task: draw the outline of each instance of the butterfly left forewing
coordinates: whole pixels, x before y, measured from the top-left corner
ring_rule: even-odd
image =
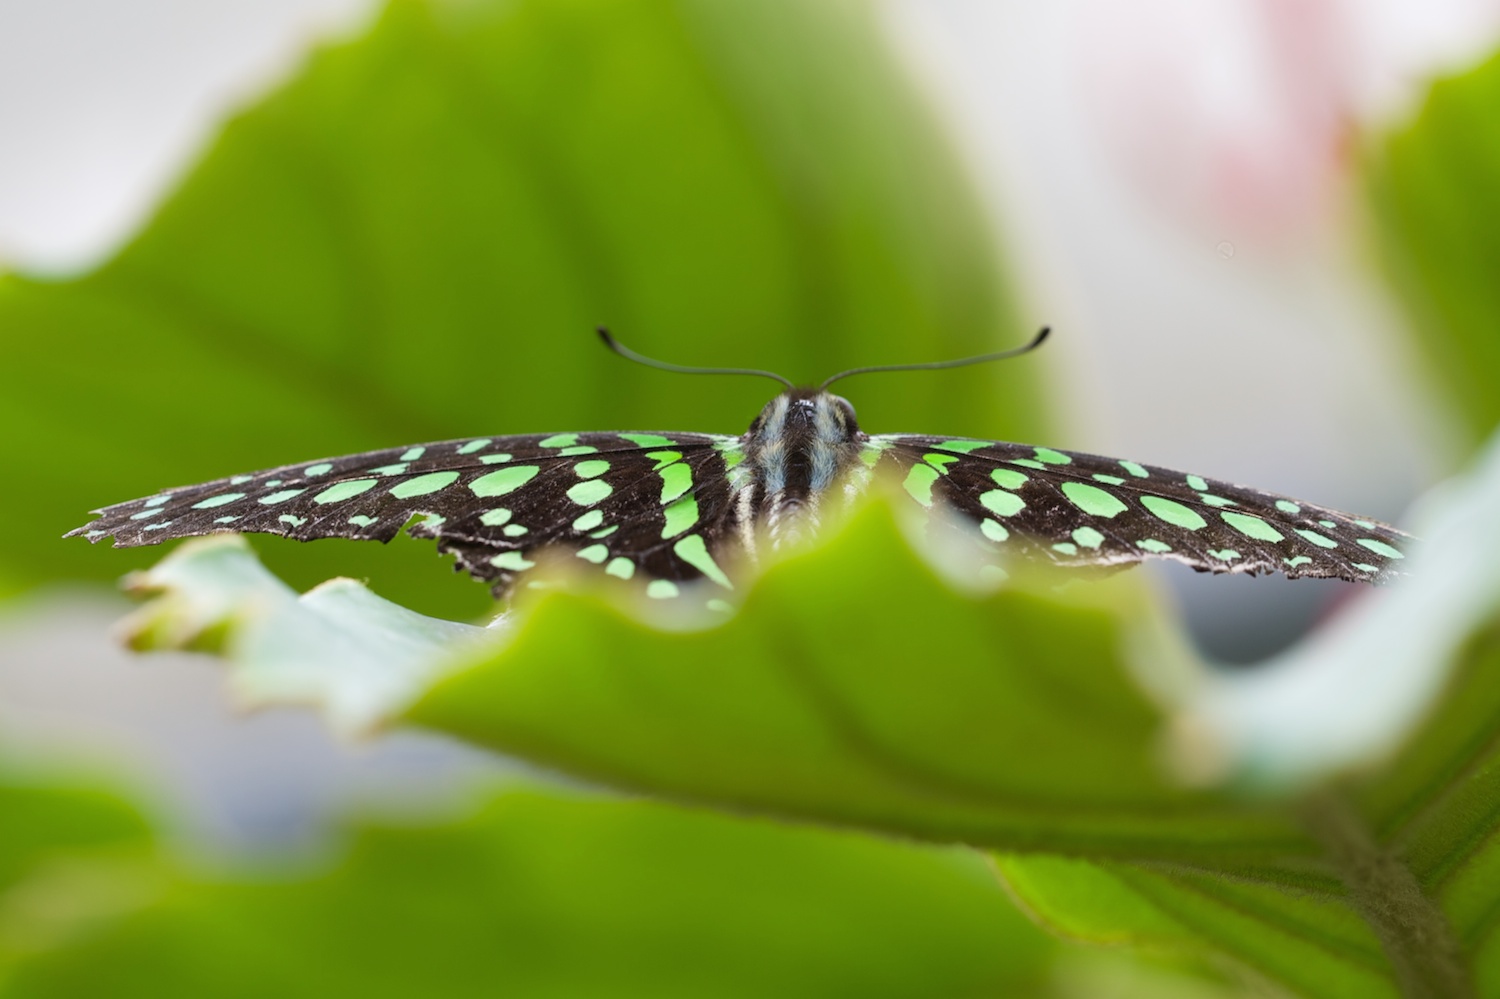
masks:
[[[1017,444],[914,435],[871,437],[871,446],[880,449],[880,461],[893,468],[913,500],[956,513],[978,529],[981,542],[1007,555],[1044,559],[1065,566],[1120,566],[1153,557],[1173,558],[1201,571],[1255,573],[1279,571],[1290,577],[1318,577],[1381,582],[1398,574],[1409,536],[1388,525],[1284,497],[1168,469],[1093,455]]]
[[[171,539],[231,531],[270,533],[302,540],[336,537],[389,541],[415,517],[409,533],[435,539],[475,576],[490,582],[500,596],[534,563],[533,555],[547,545],[569,546],[624,579],[636,573],[683,581],[705,574],[704,562],[684,536],[713,540],[727,504],[726,473],[739,439],[705,434],[613,433],[565,433],[454,440],[301,463],[177,489],[101,509],[97,520],[70,533],[96,541],[112,535],[118,547],[151,544]]]

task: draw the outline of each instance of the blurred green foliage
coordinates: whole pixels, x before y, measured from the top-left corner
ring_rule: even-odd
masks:
[[[663,429],[741,432],[769,396],[763,380],[682,378],[631,366],[602,350],[591,330],[602,322],[643,351],[687,363],[755,365],[810,380],[854,364],[949,357],[1021,341],[1033,331],[1006,312],[982,215],[942,139],[891,64],[869,9],[855,1],[557,0],[458,4],[395,0],[366,39],[318,53],[295,80],[232,122],[138,238],[100,271],[66,282],[0,278],[0,423],[28,429],[7,440],[10,473],[29,487],[0,496],[4,519],[25,526],[7,539],[0,570],[21,580],[115,577],[158,556],[56,543],[91,508],[177,485],[303,459],[454,436],[558,430]],[[1028,438],[1040,426],[1034,373],[1016,365],[860,385],[869,427]],[[391,599],[453,617],[485,608],[483,589],[445,576],[426,546],[400,541],[390,549],[332,540],[309,545],[256,539],[269,564],[303,588],[336,573],[368,577]]]
[[[1500,258],[1500,175],[1500,55],[1474,70],[1435,83],[1417,119],[1377,144],[1367,157],[1367,184],[1375,214],[1381,254],[1420,332],[1417,341],[1431,364],[1441,395],[1454,409],[1469,432],[1471,446],[1484,441],[1500,424],[1500,393],[1495,390],[1500,363],[1500,281],[1496,281],[1496,263]]]
[[[439,828],[367,828],[338,862],[268,880],[224,880],[186,873],[168,874],[153,900],[75,945],[36,954],[18,965],[7,996],[366,996],[689,997],[882,997],[1040,994],[1050,948],[1044,936],[1009,905],[984,863],[963,851],[936,851],[849,834],[723,817],[651,803],[589,799],[536,791],[508,791],[474,817]]]

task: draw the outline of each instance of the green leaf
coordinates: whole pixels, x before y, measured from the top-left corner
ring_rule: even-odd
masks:
[[[9,765],[0,777],[0,995],[15,964],[41,949],[55,947],[145,902],[152,886],[147,867],[153,851],[148,828],[139,812],[116,795],[82,785],[67,787],[43,782],[38,774],[24,775]]]
[[[1129,587],[1113,586],[1068,598],[1009,589],[987,597],[961,597],[939,580],[902,540],[889,505],[872,503],[826,545],[775,566],[755,584],[736,618],[712,630],[663,634],[594,598],[565,592],[542,601],[518,623],[513,641],[437,685],[407,716],[417,723],[579,774],[673,796],[987,846],[1156,855],[1230,855],[1311,848],[1305,836],[1282,816],[1208,794],[1187,794],[1166,774],[1158,758],[1162,718],[1128,674],[1120,649],[1125,618],[1150,620],[1149,606]],[[1117,600],[1113,611],[1085,605],[1107,598]]]
[[[6,465],[19,487],[0,494],[5,521],[16,524],[0,568],[19,579],[113,576],[152,557],[56,540],[91,508],[175,485],[320,456],[452,436],[577,429],[742,430],[766,400],[767,382],[684,378],[636,368],[601,350],[591,328],[603,322],[640,350],[690,363],[751,364],[811,379],[854,364],[952,356],[1023,340],[1031,332],[1006,318],[984,219],[944,143],[887,53],[872,11],[858,2],[591,0],[451,3],[395,0],[367,38],[318,53],[293,82],[232,121],[136,240],[99,272],[62,283],[0,277],[0,422],[28,429],[7,441]],[[1019,365],[863,385],[867,425],[881,429],[1028,437],[1038,426],[1034,368]],[[257,540],[272,566],[301,589],[336,573],[363,577],[406,606],[460,617],[487,607],[484,589],[446,575],[425,544],[400,542],[390,551],[332,540],[309,546]]]
[[[331,579],[300,597],[259,563],[239,535],[190,540],[153,568],[128,576],[128,587],[153,599],[121,623],[120,636],[135,650],[189,650],[221,653],[231,664],[231,685],[240,706],[317,705],[334,727],[345,735],[367,734],[423,692],[457,650],[495,636],[488,629],[426,617],[378,597],[354,579]]]
[[[1493,111],[1500,99],[1500,55],[1475,69],[1434,84],[1416,121],[1385,138],[1367,157],[1367,184],[1377,223],[1379,249],[1420,330],[1418,342],[1442,383],[1442,397],[1454,406],[1476,442],[1484,440],[1500,423],[1500,395],[1493,390],[1500,373],[1500,284],[1494,280],[1495,261],[1500,258],[1500,124]]]
[[[763,997],[1043,995],[1051,946],[1011,905],[976,855],[838,833],[716,816],[644,802],[575,799],[533,792],[507,792],[474,818],[450,827],[367,829],[339,866],[261,881],[180,877],[158,903],[67,949],[40,955],[17,969],[12,995],[43,997],[92,994],[106,981],[110,996],[415,996]]]

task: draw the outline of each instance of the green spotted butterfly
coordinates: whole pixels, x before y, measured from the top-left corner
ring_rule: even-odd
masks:
[[[827,507],[861,494],[876,473],[895,476],[911,500],[929,512],[929,532],[957,531],[997,561],[1021,557],[1067,567],[1124,566],[1150,558],[1174,559],[1200,570],[1383,582],[1396,574],[1409,536],[1388,525],[1285,497],[1136,462],[1012,443],[908,434],[870,435],[859,429],[852,406],[826,386],[850,374],[918,365],[848,371],[810,389],[786,384],[740,436],[663,432],[595,432],[468,438],[305,462],[182,488],[103,508],[94,522],[68,533],[131,547],[220,532],[263,532],[304,540],[332,537],[389,541],[414,518],[408,533],[430,539],[499,596],[510,594],[545,547],[563,546],[612,577],[645,579],[650,596],[676,597],[682,584],[702,580],[732,589],[731,569],[742,559],[816,529]],[[601,329],[607,345],[626,356],[672,370],[762,374],[735,369],[690,369],[651,361],[624,349]],[[1019,354],[1042,343],[1045,330],[1021,350],[923,367],[945,367]]]

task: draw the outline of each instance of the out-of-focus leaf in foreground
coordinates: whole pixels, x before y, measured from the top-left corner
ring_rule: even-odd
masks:
[[[771,569],[725,626],[697,633],[659,634],[585,597],[547,599],[518,628],[513,641],[420,700],[409,717],[524,757],[635,790],[1003,850],[1002,868],[1016,890],[1048,923],[1088,940],[1213,952],[1306,995],[1469,995],[1471,979],[1496,996],[1494,914],[1500,893],[1485,875],[1500,822],[1488,778],[1500,679],[1485,628],[1460,657],[1458,677],[1429,722],[1384,764],[1367,760],[1383,746],[1388,754],[1405,729],[1388,732],[1356,774],[1249,796],[1185,789],[1160,767],[1160,735],[1167,716],[1147,701],[1124,668],[1122,644],[1141,608],[1102,601],[1095,586],[1050,596],[1013,589],[986,598],[963,597],[945,589],[900,541],[883,508],[869,510],[824,548]],[[1490,597],[1444,627],[1473,627],[1495,613],[1486,562],[1440,540],[1461,535],[1484,495],[1449,505],[1452,530],[1436,528],[1432,565]],[[1444,648],[1433,643],[1433,657],[1406,656],[1397,669],[1443,675]],[[1477,493],[1500,488],[1500,474],[1477,475],[1465,488]],[[1367,710],[1358,697],[1325,704],[1326,712]],[[1420,610],[1433,591],[1390,593]],[[1321,724],[1309,711],[1286,721],[1305,726]]]
[[[39,955],[18,967],[8,996],[294,996],[763,997],[954,997],[1049,994],[1042,980],[1053,948],[1012,906],[977,856],[853,835],[696,813],[654,803],[592,800],[512,790],[470,820],[444,828],[388,828],[365,831],[339,866],[306,874],[236,882],[180,877],[150,906],[69,948]]]
[[[9,476],[28,487],[0,494],[8,534],[0,571],[21,582],[60,577],[112,578],[154,561],[153,554],[57,542],[91,508],[179,485],[310,458],[464,435],[607,429],[743,430],[766,399],[765,381],[679,378],[626,364],[601,349],[591,330],[603,322],[643,351],[689,363],[752,364],[807,380],[853,364],[958,356],[1025,338],[1004,314],[983,219],[936,129],[892,62],[867,4],[792,0],[521,0],[394,0],[368,37],[318,53],[295,80],[230,123],[141,235],[100,271],[69,282],[0,277],[0,410]],[[1038,426],[1034,372],[994,365],[863,393],[866,424],[875,428],[1027,438]],[[301,589],[336,574],[367,578],[401,604],[458,618],[488,606],[485,589],[449,575],[427,545],[255,541],[273,567]]]
[[[666,634],[594,598],[565,591],[540,602],[518,622],[512,641],[437,685],[407,716],[418,723],[569,771],[649,791],[972,844],[1150,855],[1240,856],[1311,849],[1303,834],[1280,816],[1213,796],[1185,794],[1163,773],[1157,758],[1160,717],[1127,674],[1121,651],[1124,611],[1085,607],[1083,593],[1102,601],[1106,592],[1134,614],[1150,616],[1133,589],[1102,585],[1068,599],[1009,589],[985,598],[962,597],[946,586],[903,540],[890,505],[873,502],[820,548],[776,565],[756,582],[738,615],[719,628]]]
[[[1434,84],[1416,121],[1386,138],[1367,158],[1368,185],[1378,225],[1381,253],[1420,330],[1419,343],[1442,381],[1442,398],[1452,403],[1466,422],[1474,443],[1484,441],[1500,424],[1500,324],[1500,281],[1495,280],[1495,266],[1500,257],[1500,120],[1500,56],[1493,57],[1480,67]]]
[[[243,707],[302,704],[321,708],[333,727],[349,735],[364,732],[387,719],[428,687],[450,655],[489,634],[488,629],[424,616],[379,597],[355,580],[333,579],[300,596],[263,567],[238,534],[191,540],[150,569],[131,575],[126,587],[152,599],[120,624],[119,635],[139,651],[177,649],[217,652],[231,664],[230,684]]]
[[[0,994],[14,962],[38,949],[52,947],[141,903],[145,881],[136,875],[141,862],[151,856],[149,830],[140,814],[120,799],[100,791],[60,788],[9,773],[0,778]]]
[[[1133,590],[1077,581],[1057,592],[1014,588],[981,597],[952,591],[904,543],[887,505],[873,504],[820,546],[772,567],[748,589],[737,615],[715,628],[661,631],[596,595],[547,590],[497,649],[432,648],[445,658],[420,676],[444,677],[406,716],[412,721],[582,777],[669,798],[994,850],[1010,886],[1045,923],[1082,940],[1173,950],[1223,960],[1307,995],[1500,995],[1493,850],[1500,814],[1493,807],[1493,718],[1500,717],[1500,660],[1491,631],[1498,597],[1482,521],[1500,497],[1500,457],[1493,455],[1477,474],[1451,487],[1412,563],[1420,578],[1392,588],[1309,648],[1303,663],[1322,708],[1270,712],[1265,700],[1240,717],[1214,713],[1225,697],[1254,695],[1245,685],[1182,685],[1159,707],[1134,679],[1180,653],[1156,641],[1149,609]],[[1227,778],[1252,778],[1255,792],[1185,788],[1164,766],[1163,732],[1181,732],[1182,710],[1220,727],[1198,746]],[[1348,730],[1357,712],[1374,712],[1383,734],[1323,739],[1320,729]],[[1324,769],[1283,769],[1294,753],[1324,753]],[[1327,665],[1358,693],[1328,695]],[[1447,662],[1456,656],[1454,678],[1432,708]],[[1440,635],[1467,631],[1474,637],[1445,645]],[[1172,692],[1157,670],[1153,690]]]
[[[1132,590],[1079,582],[1057,593],[1011,589],[983,597],[955,593],[910,551],[885,505],[874,504],[823,545],[771,568],[749,591],[737,615],[716,628],[662,632],[596,596],[550,590],[521,614],[499,651],[466,652],[441,640],[426,647],[441,658],[418,669],[380,710],[398,710],[420,683],[447,674],[407,717],[466,739],[581,776],[664,797],[994,849],[1010,885],[1045,922],[1077,938],[1228,958],[1254,973],[1310,995],[1394,995],[1400,985],[1460,986],[1491,945],[1488,925],[1468,911],[1498,893],[1439,866],[1489,839],[1497,818],[1473,807],[1488,742],[1480,730],[1500,682],[1485,672],[1482,650],[1427,727],[1390,763],[1351,777],[1244,795],[1184,788],[1163,766],[1163,734],[1173,716],[1145,697],[1125,663],[1126,644],[1150,658],[1175,654],[1150,640],[1150,612]],[[143,610],[144,634],[181,640],[205,621],[230,620],[223,636],[240,678],[272,699],[306,693],[323,669],[316,654],[292,658],[284,671],[242,654],[257,643],[234,638],[273,619],[242,612],[200,615],[194,606],[225,606],[220,596],[186,602],[169,591],[166,603]],[[1483,567],[1443,538],[1464,536],[1461,520],[1487,504],[1482,495],[1448,504],[1453,530],[1435,526],[1431,553],[1452,575]],[[160,575],[214,590],[220,550],[248,560],[242,548],[214,543],[187,549],[169,562],[198,567]],[[1259,774],[1267,745],[1251,743],[1242,764]],[[1430,601],[1428,589],[1396,590],[1390,600]],[[1283,720],[1310,730],[1325,723],[1304,711]],[[1470,490],[1500,489],[1496,474],[1476,477]],[[1189,688],[1178,688],[1179,704],[1204,710]],[[1287,732],[1286,745],[1308,744],[1308,733]],[[1416,656],[1404,668],[1439,670]],[[1476,605],[1464,620],[1484,620],[1487,612]],[[357,608],[380,614],[371,596]],[[336,663],[331,676],[358,676]],[[1344,748],[1329,763],[1349,764]]]

